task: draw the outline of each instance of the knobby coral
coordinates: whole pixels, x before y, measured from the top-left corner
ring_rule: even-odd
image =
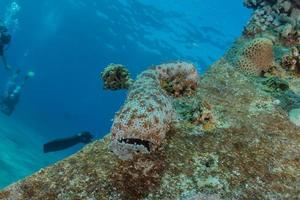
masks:
[[[298,0],[244,0],[244,4],[248,7],[253,8],[254,12],[249,23],[245,28],[244,33],[245,36],[254,36],[259,33],[266,32],[271,32],[278,36],[282,39],[282,42],[288,45],[292,44],[299,43],[300,39],[300,4]]]
[[[133,81],[132,80],[130,77],[130,74],[126,67],[120,64],[110,64],[105,68],[103,72],[101,72],[100,76],[102,79],[104,83],[104,89],[110,90],[114,90],[127,89],[131,86]]]

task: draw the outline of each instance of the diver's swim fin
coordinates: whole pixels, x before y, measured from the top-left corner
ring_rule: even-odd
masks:
[[[77,135],[65,138],[58,139],[48,142],[43,145],[43,152],[46,153],[58,151],[66,149],[80,143],[82,143],[86,144],[92,141],[93,136],[88,132],[82,132],[78,134]]]
[[[56,142],[52,141],[53,142],[49,142],[43,145],[43,152],[46,153],[53,152],[57,151],[62,150],[64,149],[62,145],[58,145]]]

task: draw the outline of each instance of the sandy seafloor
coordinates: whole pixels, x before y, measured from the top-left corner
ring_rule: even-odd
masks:
[[[43,167],[48,165],[60,159],[62,155],[57,153],[53,154],[43,154],[42,149],[42,145],[45,139],[40,136],[42,134],[39,134],[28,126],[25,125],[20,122],[16,121],[16,119],[10,118],[0,114],[0,181],[0,188],[2,188],[13,182],[23,178],[29,175]]]

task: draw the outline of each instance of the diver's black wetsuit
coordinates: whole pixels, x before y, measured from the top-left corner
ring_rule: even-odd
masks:
[[[0,108],[1,112],[8,116],[10,116],[13,112],[20,99],[20,95],[19,94],[15,94],[17,95],[11,96],[2,97],[2,99],[0,101]]]
[[[77,134],[77,135],[65,138],[57,139],[49,142],[45,144],[43,149],[44,153],[52,152],[57,151],[63,150],[73,146],[77,144],[82,143],[86,144],[92,141],[93,136],[88,132],[84,132]]]
[[[1,57],[4,56],[4,46],[0,41],[0,55]]]
[[[18,69],[13,75],[11,79],[8,82],[4,93],[3,96],[0,97],[0,111],[6,115],[9,116],[12,114],[15,109],[16,106],[20,100],[21,90],[25,83],[27,77],[25,77],[23,82],[22,83],[18,85],[17,82],[18,77],[20,73]]]
[[[2,24],[4,23],[0,21],[0,56],[2,59],[2,61],[6,69],[9,69],[9,65],[8,67],[7,62],[4,54],[5,46],[9,44],[11,40],[11,36],[8,32],[8,29]]]

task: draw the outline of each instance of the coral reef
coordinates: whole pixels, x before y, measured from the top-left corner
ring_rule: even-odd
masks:
[[[267,38],[273,42],[272,48],[273,50],[275,63],[273,64],[272,73],[277,75],[284,76],[284,69],[290,75],[295,76],[299,76],[300,72],[300,59],[299,55],[300,35],[300,10],[299,1],[287,0],[244,0],[244,4],[248,7],[253,8],[254,12],[248,24],[244,30],[244,40],[242,43],[247,39]],[[247,68],[252,65],[248,60],[242,59],[239,61]]]
[[[284,43],[288,44],[292,44],[299,43],[300,35],[300,6],[298,0],[244,0],[244,3],[246,6],[254,9],[254,13],[252,16],[250,21],[246,27],[244,33],[245,35],[252,36],[262,32],[269,31],[283,39]]]
[[[132,200],[143,199],[147,200],[156,199],[191,199],[199,197],[214,197],[225,200],[234,199],[297,199],[299,194],[300,139],[299,134],[299,128],[289,121],[288,113],[284,111],[275,103],[277,99],[263,90],[263,86],[243,76],[225,61],[221,60],[212,67],[199,82],[196,94],[190,97],[194,101],[208,101],[211,105],[211,110],[217,123],[216,127],[211,133],[198,136],[182,129],[170,129],[160,147],[156,151],[135,156],[131,160],[123,161],[107,150],[110,142],[110,134],[102,140],[88,145],[82,151],[19,182],[8,187],[0,193],[0,197],[7,200],[30,199],[60,200],[71,199],[124,199]]]
[[[133,81],[130,77],[130,74],[126,67],[120,64],[109,64],[100,75],[100,76],[104,83],[104,89],[110,90],[114,90],[127,89],[132,85]]]
[[[132,159],[133,155],[139,153],[148,153],[156,149],[161,144],[170,128],[172,122],[175,118],[174,114],[174,110],[172,106],[172,99],[161,86],[161,81],[175,80],[173,78],[179,76],[187,81],[180,83],[183,84],[188,83],[186,88],[192,84],[196,85],[198,79],[198,75],[195,67],[191,64],[183,62],[175,62],[173,63],[163,64],[147,70],[138,76],[129,93],[125,104],[116,115],[111,129],[112,137],[112,141],[110,145],[110,150],[117,154],[120,158],[125,160]]]
[[[181,62],[169,63],[154,67],[141,73],[130,89],[126,102],[115,117],[110,134],[103,139],[88,145],[78,153],[4,189],[0,194],[0,199],[12,200],[31,199],[59,200],[74,199],[154,200],[159,199],[191,200],[198,199],[299,199],[300,189],[300,139],[299,135],[300,83],[298,68],[299,57],[296,50],[298,37],[298,18],[299,0],[246,0],[245,5],[255,10],[243,36],[239,38],[225,56],[218,61],[200,78],[191,64]]]

